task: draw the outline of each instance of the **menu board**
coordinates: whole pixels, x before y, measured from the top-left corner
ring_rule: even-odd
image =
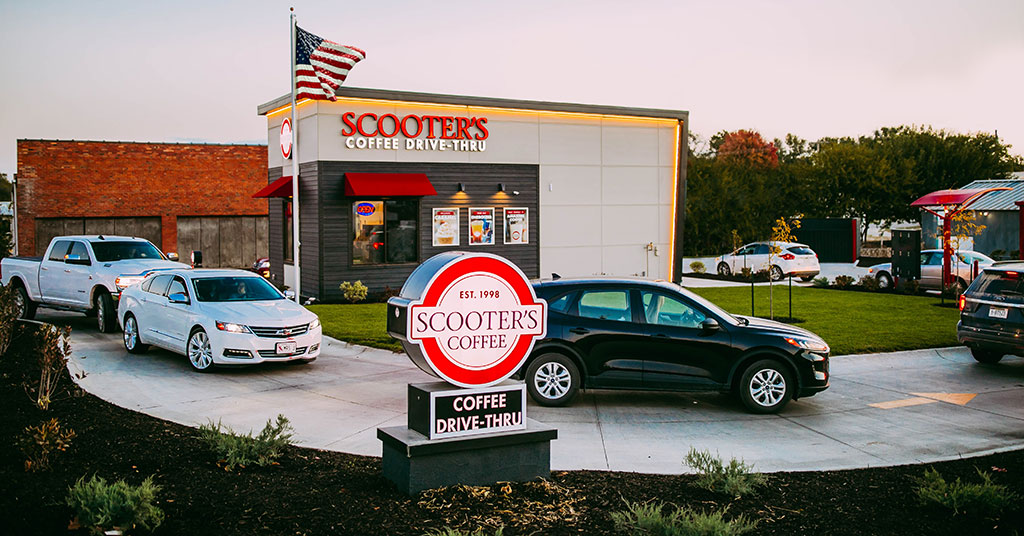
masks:
[[[459,208],[434,208],[432,212],[432,242],[433,246],[457,246],[460,244],[459,239],[460,235],[459,230]]]
[[[529,244],[529,224],[528,208],[504,208],[504,244]]]
[[[492,245],[495,243],[494,236],[494,208],[470,208],[469,224],[470,228],[469,235],[469,245]]]

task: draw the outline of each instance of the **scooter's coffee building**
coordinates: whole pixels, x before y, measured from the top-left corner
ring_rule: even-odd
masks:
[[[494,253],[514,261],[528,277],[573,276],[602,274],[678,280],[685,200],[688,112],[415,93],[342,87],[337,101],[307,101],[298,103],[299,212],[301,293],[325,301],[341,300],[340,282],[361,280],[374,293],[399,288],[418,263],[438,253],[455,249]],[[292,253],[291,164],[282,153],[282,125],[291,115],[289,95],[257,107],[268,122],[268,186],[254,195],[269,198],[269,244],[272,278],[294,288]]]

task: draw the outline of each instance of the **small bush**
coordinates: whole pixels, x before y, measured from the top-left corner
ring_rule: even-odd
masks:
[[[703,535],[726,536],[740,535],[755,530],[757,521],[751,522],[742,515],[728,521],[724,519],[725,509],[709,513],[699,512],[686,507],[678,508],[669,513],[663,512],[664,504],[638,503],[627,503],[627,512],[612,512],[611,517],[617,530],[632,535],[696,536]]]
[[[221,431],[223,425],[219,421],[215,424],[212,422],[199,426],[200,436],[219,456],[218,465],[226,470],[253,465],[263,466],[275,464],[277,459],[282,456],[285,448],[291,444],[292,428],[287,418],[279,413],[275,425],[269,420],[258,436],[253,437],[251,431],[245,435],[241,435],[228,428],[226,432]]]
[[[916,279],[912,279],[906,281],[904,285],[904,290],[906,293],[915,295],[920,293],[920,281]]]
[[[13,284],[5,286],[0,286],[0,356],[5,354],[13,337],[17,319],[19,312],[15,301],[16,291]]]
[[[768,270],[759,270],[754,273],[755,280],[762,281],[767,281],[770,279]]]
[[[991,474],[977,470],[981,484],[963,483],[959,477],[952,483],[948,483],[935,469],[929,469],[919,481],[919,486],[916,492],[921,501],[925,503],[935,503],[951,510],[956,514],[970,514],[988,517],[996,516],[1005,508],[1017,501],[1018,497],[1004,486],[993,484]]]
[[[494,536],[503,536],[503,527],[500,527],[492,533],[485,532],[482,526],[471,532],[466,530],[456,529],[445,527],[442,529],[436,529],[426,533],[424,536],[487,536],[490,534]]]
[[[702,274],[706,272],[706,268],[703,262],[699,261],[693,261],[689,266],[692,272]]]
[[[816,288],[829,288],[829,281],[827,277],[821,276],[822,277],[817,277],[812,280],[812,286]]]
[[[698,475],[696,485],[705,489],[738,497],[751,494],[756,488],[765,484],[767,480],[763,474],[751,471],[754,466],[733,458],[726,465],[719,457],[713,456],[707,451],[699,451],[691,447],[685,458],[685,464],[695,469]]]
[[[853,277],[846,275],[838,275],[834,280],[835,286],[841,289],[848,289],[853,286],[855,280]]]
[[[24,465],[26,471],[41,471],[49,468],[52,456],[65,451],[71,446],[71,441],[76,435],[72,429],[62,428],[55,417],[36,426],[25,427],[24,434],[20,441],[20,448],[26,459]]]
[[[347,281],[341,283],[338,288],[343,292],[343,296],[349,303],[356,303],[365,300],[368,292],[368,288],[360,282],[362,281],[358,279],[355,283],[350,283]]]
[[[752,277],[753,273],[750,267],[743,267],[741,270],[741,274],[744,278],[749,279]]]
[[[867,274],[862,276],[859,280],[857,284],[865,290],[870,291],[875,291],[879,290],[879,285],[878,280],[874,277]]]
[[[38,365],[40,369],[40,379],[34,388],[35,396],[35,403],[40,410],[47,410],[56,392],[71,353],[70,342],[71,327],[59,328],[55,326],[45,326],[41,331],[42,337],[38,359]]]
[[[160,487],[152,483],[152,477],[145,479],[140,486],[131,486],[122,480],[109,484],[102,478],[94,475],[88,482],[83,476],[70,489],[65,502],[75,513],[78,524],[89,529],[94,534],[101,534],[109,530],[119,530],[127,532],[138,526],[151,531],[160,525],[164,517],[162,510],[154,505],[156,494],[160,491]]]

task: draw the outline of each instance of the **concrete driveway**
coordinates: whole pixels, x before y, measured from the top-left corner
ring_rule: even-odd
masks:
[[[687,472],[681,462],[690,446],[753,462],[760,471],[828,470],[928,462],[1024,447],[1024,359],[1008,357],[998,366],[977,365],[964,348],[834,357],[831,388],[815,397],[792,402],[779,416],[749,416],[732,398],[724,395],[599,391],[585,392],[568,408],[528,407],[529,417],[559,428],[559,439],[552,443],[552,468],[561,470],[586,469],[664,473]],[[119,336],[100,334],[84,316],[42,311],[40,320],[73,325],[73,371],[85,371],[80,386],[111,403],[193,427],[213,419],[240,431],[259,430],[267,420],[282,412],[292,421],[299,445],[378,457],[382,449],[375,428],[405,424],[406,384],[433,380],[413,366],[405,356],[326,339],[322,356],[312,365],[277,365],[218,370],[203,375],[192,372],[185,358],[159,349],[137,357],[124,351]]]

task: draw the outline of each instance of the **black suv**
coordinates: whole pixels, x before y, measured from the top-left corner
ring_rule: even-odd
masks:
[[[754,413],[777,413],[790,399],[813,395],[829,387],[828,346],[817,334],[774,321],[732,315],[674,283],[627,279],[586,278],[536,281],[532,284],[538,296],[549,302],[547,337],[538,341],[521,374],[533,399],[543,406],[567,405],[581,388],[699,391],[706,390],[733,392]]]
[[[997,363],[1005,354],[1024,355],[1024,342],[1021,338],[1024,331],[1024,263],[1015,262],[987,267],[959,298],[960,318],[957,327],[958,342],[969,347],[975,359],[983,363]]]

